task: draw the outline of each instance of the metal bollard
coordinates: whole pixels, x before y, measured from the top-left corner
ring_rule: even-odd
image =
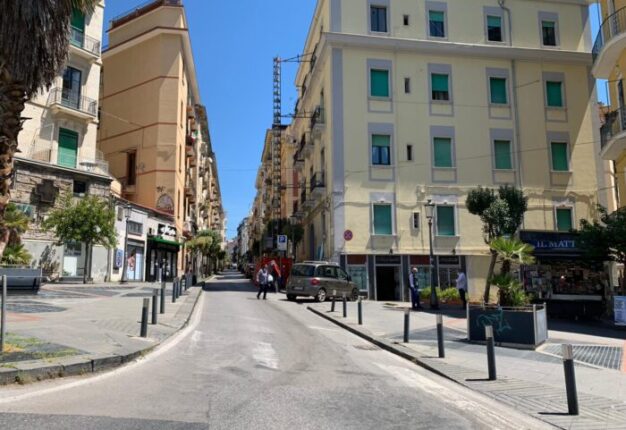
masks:
[[[154,325],[158,324],[157,323],[158,305],[158,298],[159,292],[158,288],[153,290],[152,301],[152,319],[151,323]]]
[[[410,319],[409,321],[410,315],[410,310],[407,308],[404,313],[404,337],[403,339],[404,343],[409,343],[409,339]]]
[[[489,325],[485,327],[485,333],[487,349],[488,369],[488,380],[492,381],[497,379],[496,371],[495,352],[495,343],[493,333],[493,326]]]
[[[163,314],[165,313],[165,300],[166,288],[163,284],[160,290],[160,313]]]
[[[143,337],[147,337],[148,312],[149,305],[150,299],[148,298],[144,298],[143,301],[142,311],[141,318],[141,323],[140,336]]]
[[[573,349],[571,344],[563,344],[562,347],[563,362],[566,388],[568,407],[568,413],[571,415],[578,415],[579,413],[578,401],[575,377],[575,371],[573,355]]]
[[[177,298],[176,294],[177,286],[177,279],[175,279],[173,280],[172,291],[172,303],[176,303],[176,298]]]
[[[332,296],[331,299],[331,312],[335,312],[335,296]]]
[[[7,284],[7,276],[3,274],[2,278],[1,305],[0,334],[0,354],[4,353],[4,348],[6,336],[6,318]]]
[[[346,318],[347,318],[347,299],[345,294],[344,294],[342,299],[343,301],[343,317]]]
[[[357,305],[358,309],[358,325],[362,325],[363,324],[362,313],[362,301],[361,297],[359,297]]]
[[[445,358],[444,340],[443,323],[443,317],[440,313],[437,316],[437,327],[438,349],[438,354],[439,358]]]

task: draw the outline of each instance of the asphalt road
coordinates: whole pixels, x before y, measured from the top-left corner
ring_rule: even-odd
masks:
[[[204,293],[190,326],[177,337],[143,360],[112,372],[88,378],[75,378],[0,389],[0,428],[61,430],[108,429],[391,429],[542,428],[542,424],[427,372],[346,332],[306,310],[305,305],[287,302],[282,295],[270,294],[267,301],[257,300],[249,283],[236,273],[221,276],[211,284],[211,291]]]

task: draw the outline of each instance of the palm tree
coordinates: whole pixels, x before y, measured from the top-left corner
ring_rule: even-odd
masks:
[[[0,0],[0,196],[0,219],[4,218],[6,209],[10,199],[10,188],[14,162],[14,156],[18,149],[17,137],[25,120],[22,116],[26,101],[43,88],[49,88],[66,62],[68,51],[71,15],[74,9],[90,14],[101,0]],[[9,241],[10,232],[6,229],[0,229],[0,257]]]
[[[494,238],[490,243],[490,248],[497,256],[498,261],[501,263],[500,275],[505,276],[510,273],[512,264],[524,265],[533,264],[535,260],[532,254],[534,250],[534,247],[515,238],[511,239],[503,237]]]

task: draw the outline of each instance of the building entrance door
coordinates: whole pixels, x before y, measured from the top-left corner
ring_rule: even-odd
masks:
[[[393,301],[402,300],[399,283],[399,267],[390,267],[378,266],[376,269],[376,297],[378,301]]]

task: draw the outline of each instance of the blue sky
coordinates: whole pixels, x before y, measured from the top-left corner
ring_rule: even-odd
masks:
[[[315,6],[316,0],[234,0],[228,1],[184,0],[188,19],[202,100],[208,110],[213,147],[217,157],[222,196],[228,219],[228,238],[235,237],[237,225],[248,213],[255,194],[254,185],[266,129],[272,125],[272,60],[274,56],[288,58],[301,54]],[[286,64],[283,68],[283,114],[292,112],[297,96],[293,81],[298,64]],[[105,30],[112,17],[131,9],[146,0],[107,0],[105,11]],[[591,8],[592,32],[595,39],[598,15],[595,4]],[[604,83],[598,85],[599,99],[605,100]]]
[[[288,58],[301,54],[315,6],[316,0],[233,0],[229,1],[183,0],[187,14],[202,100],[208,110],[213,147],[217,157],[222,196],[228,219],[228,239],[236,236],[237,225],[248,213],[255,194],[254,182],[259,163],[266,130],[272,124],[272,59],[276,56]],[[297,97],[293,81],[298,64],[286,64],[283,69],[283,114],[292,112]],[[145,2],[145,0],[107,0],[105,10],[105,31],[111,18]]]

